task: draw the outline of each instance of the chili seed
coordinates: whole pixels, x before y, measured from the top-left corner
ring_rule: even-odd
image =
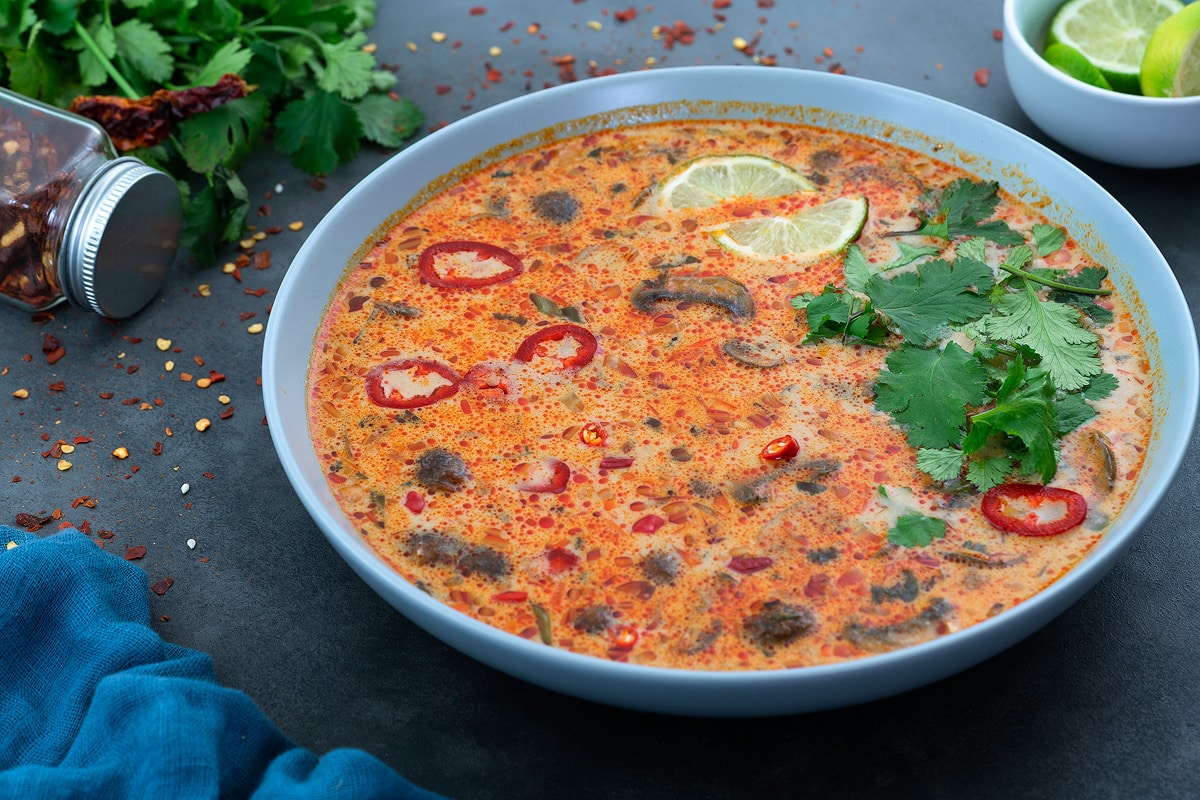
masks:
[[[29,397],[29,393],[28,390],[21,388],[23,389],[18,389],[13,392],[12,396],[19,399],[25,399]]]
[[[206,418],[202,418],[196,422],[195,425],[196,430],[202,432],[207,430],[211,425],[211,421]]]
[[[60,459],[57,463],[57,469],[64,472],[68,470],[73,466],[72,463],[64,459]]]
[[[164,352],[169,350],[172,345],[172,340],[163,338],[159,338],[155,340],[157,349]]]
[[[296,221],[289,223],[287,227],[294,232],[299,231],[304,228],[304,223],[301,221]]]
[[[262,323],[254,323],[247,327],[247,332],[253,335],[256,335],[260,333],[265,329]]]
[[[112,455],[116,458],[122,460],[126,459],[129,455],[129,450],[123,446],[119,447],[112,451]]]

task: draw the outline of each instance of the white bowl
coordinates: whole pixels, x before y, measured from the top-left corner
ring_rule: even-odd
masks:
[[[563,693],[630,708],[688,715],[727,716],[774,715],[846,705],[896,693],[955,673],[1022,639],[1065,609],[1101,578],[1127,548],[1172,481],[1185,453],[1198,408],[1198,358],[1191,317],[1175,278],[1159,251],[1126,210],[1081,171],[1031,139],[969,110],[917,93],[859,79],[810,71],[754,67],[692,67],[639,72],[578,82],[530,94],[474,114],[423,139],[389,160],[343,197],[309,237],[291,265],[275,302],[265,343],[263,383],[269,427],[284,468],[298,496],[335,549],[375,591],[414,622],[461,651],[510,674]],[[1141,295],[1134,303],[1142,331],[1171,331],[1170,349],[1147,336],[1157,388],[1153,438],[1139,489],[1110,531],[1075,568],[1038,595],[982,623],[914,647],[836,665],[758,672],[689,671],[617,663],[542,645],[494,628],[455,611],[408,583],[370,548],[342,514],[329,490],[309,436],[306,376],[310,353],[330,296],[362,244],[430,182],[477,157],[499,158],[514,151],[623,120],[708,119],[720,116],[798,121],[880,137],[968,168],[981,178],[994,179],[1027,201],[1045,200],[1045,212],[1081,237],[1081,244],[1107,265],[1118,288]]]
[[[1200,164],[1200,96],[1184,98],[1151,98],[1102,89],[1078,81],[1047,63],[1041,55],[1052,16],[1065,0],[1005,0],[1003,10],[1003,58],[1010,85],[1021,108],[1040,129],[1062,144],[1082,154],[1116,165],[1146,168],[1167,168]]]

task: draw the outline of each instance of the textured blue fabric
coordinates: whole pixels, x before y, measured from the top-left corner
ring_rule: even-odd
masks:
[[[69,528],[45,538],[0,525],[0,798],[109,798],[130,799],[253,798],[257,800],[285,800],[383,798],[435,800],[438,796],[415,786],[374,757],[360,750],[340,749],[319,757],[291,742],[244,693],[218,685],[208,655],[165,642],[150,628],[147,578],[140,568],[102,550],[80,532]]]

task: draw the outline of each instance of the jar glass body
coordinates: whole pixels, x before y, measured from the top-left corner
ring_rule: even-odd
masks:
[[[0,287],[1,299],[28,310],[43,310],[64,300],[60,264],[65,232],[72,212],[90,183],[104,166],[119,157],[104,131],[93,122],[0,89]]]

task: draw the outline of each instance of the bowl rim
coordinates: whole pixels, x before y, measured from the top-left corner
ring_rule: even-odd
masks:
[[[1002,13],[1004,40],[1013,48],[1044,78],[1070,90],[1079,91],[1099,102],[1107,102],[1126,107],[1129,112],[1150,110],[1169,113],[1168,109],[1175,108],[1182,110],[1200,110],[1200,95],[1185,97],[1157,97],[1132,94],[1094,86],[1074,78],[1049,64],[1041,54],[1018,18],[1018,11],[1039,0],[1004,0]],[[1049,6],[1046,17],[1032,20],[1033,32],[1049,27],[1050,16],[1065,0],[1043,0]]]
[[[1184,413],[1180,435],[1153,443],[1153,462],[1165,478],[1154,485],[1140,486],[1119,521],[1092,550],[1063,577],[1026,601],[986,621],[924,643],[851,661],[793,669],[746,671],[692,670],[612,662],[551,647],[500,630],[458,612],[408,583],[316,497],[327,485],[310,486],[300,460],[306,454],[288,425],[282,386],[290,371],[280,356],[297,324],[286,325],[291,306],[313,290],[303,282],[317,251],[369,192],[369,186],[397,164],[414,163],[446,145],[461,143],[499,122],[529,116],[536,120],[549,107],[600,94],[630,96],[667,87],[693,87],[702,96],[715,83],[761,83],[800,94],[806,89],[860,95],[854,112],[837,111],[841,116],[877,120],[864,109],[867,101],[914,103],[966,127],[1000,139],[1027,160],[1035,157],[1059,177],[1068,177],[1068,190],[1090,192],[1097,202],[1119,216],[1138,248],[1155,256],[1166,299],[1185,327],[1193,328],[1184,297],[1167,263],[1141,227],[1116,200],[1077,167],[1030,138],[972,110],[915,91],[860,78],[810,71],[751,66],[690,66],[620,74],[536,91],[471,114],[410,145],[354,186],[313,229],[290,266],[278,293],[264,344],[263,389],[270,433],[290,483],[326,538],[361,578],[409,619],[424,628],[450,626],[433,634],[479,661],[547,688],[614,705],[668,713],[719,716],[758,716],[820,709],[873,699],[928,683],[988,658],[1044,625],[1080,597],[1121,557],[1171,485],[1185,454],[1200,400],[1197,384],[1200,363],[1193,330],[1172,400],[1177,416]],[[734,691],[752,688],[773,691],[791,688],[789,699],[740,704]],[[308,355],[321,318],[301,329],[313,331],[302,347]],[[928,672],[917,681],[910,676],[915,664]],[[689,101],[673,94],[666,102],[680,107]],[[846,690],[847,682],[869,684],[871,689]],[[338,264],[334,289],[350,263]],[[303,416],[300,440],[307,440],[307,415]],[[307,387],[308,359],[305,355],[302,384]],[[1039,190],[1060,194],[1063,188],[1052,189],[1039,183]],[[351,260],[362,241],[345,250]],[[888,116],[887,125],[905,127]]]

